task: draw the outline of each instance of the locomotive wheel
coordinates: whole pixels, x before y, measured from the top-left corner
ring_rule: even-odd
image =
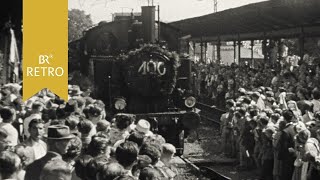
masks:
[[[184,149],[184,130],[181,130],[178,137],[178,145],[176,154],[179,156],[183,155]]]

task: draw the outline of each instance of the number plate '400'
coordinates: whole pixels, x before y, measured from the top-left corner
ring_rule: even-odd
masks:
[[[162,76],[166,74],[166,68],[164,62],[158,61],[153,61],[152,59],[149,61],[143,61],[138,70],[138,73],[141,73],[143,75],[150,74],[154,74]]]

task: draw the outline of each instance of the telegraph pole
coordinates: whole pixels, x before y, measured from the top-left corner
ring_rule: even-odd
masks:
[[[213,0],[214,2],[214,13],[216,13],[217,12],[218,0]]]

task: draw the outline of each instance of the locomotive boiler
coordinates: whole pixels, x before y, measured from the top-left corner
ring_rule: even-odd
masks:
[[[177,149],[177,154],[182,155],[184,146],[184,139],[190,131],[196,129],[200,122],[200,117],[195,108],[196,101],[192,91],[192,79],[191,70],[192,63],[190,59],[186,57],[180,56],[174,52],[178,47],[178,31],[170,26],[162,25],[161,33],[156,33],[155,23],[153,6],[142,7],[142,23],[132,19],[101,24],[99,26],[87,31],[81,41],[81,72],[86,75],[94,82],[93,95],[97,98],[102,99],[112,114],[123,113],[135,114],[137,120],[141,119],[145,119],[150,122],[152,130],[160,134],[165,138],[167,142],[172,143]],[[166,43],[161,43],[159,36]]]

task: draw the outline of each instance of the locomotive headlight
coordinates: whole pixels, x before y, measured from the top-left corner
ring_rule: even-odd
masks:
[[[189,108],[190,108],[194,107],[196,103],[196,99],[192,96],[190,96],[186,98],[184,104],[185,102],[185,106]]]
[[[126,106],[126,101],[122,98],[118,98],[117,100],[116,98],[115,105],[115,109],[119,110],[123,110]]]

